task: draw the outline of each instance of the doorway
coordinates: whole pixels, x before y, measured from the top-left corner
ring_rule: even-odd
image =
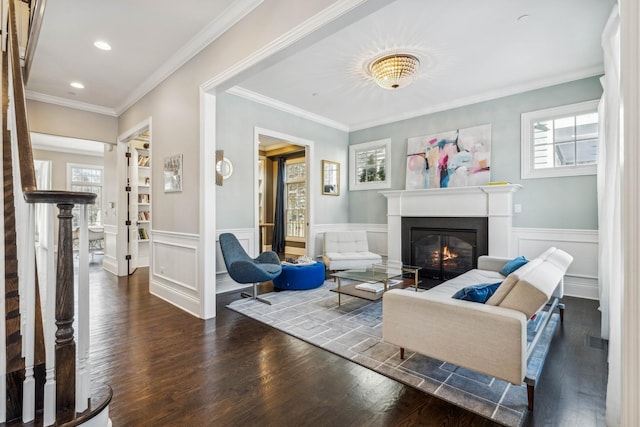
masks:
[[[309,188],[311,179],[311,150],[312,142],[303,139],[269,130],[256,128],[255,132],[257,152],[256,194],[255,199],[258,236],[257,237],[259,252],[274,250],[283,259],[305,257],[310,253],[310,214],[312,210]],[[283,177],[281,198],[283,203],[278,203],[278,177],[281,172]],[[275,238],[277,247],[274,246],[274,232],[277,228],[282,230],[280,236]],[[280,227],[275,226],[280,216]],[[278,240],[285,243],[278,244]]]

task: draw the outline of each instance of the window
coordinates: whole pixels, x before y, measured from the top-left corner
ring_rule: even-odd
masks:
[[[101,166],[89,165],[67,164],[67,172],[68,188],[72,191],[90,192],[97,194],[94,205],[88,205],[88,225],[102,225],[101,207],[103,178],[103,169]],[[73,228],[79,227],[79,214],[81,206],[75,205],[73,211]]]
[[[350,151],[350,166],[349,170],[350,182],[350,190],[362,190],[390,188],[390,173],[391,139],[385,139],[364,143],[351,145],[349,149]]]
[[[305,238],[306,222],[306,166],[304,158],[287,160],[285,170],[285,181],[286,203],[285,213],[286,229],[286,239],[294,240]]]
[[[521,130],[522,134],[522,164],[521,175],[523,179],[595,174],[598,160],[598,100],[575,104],[526,113],[522,114]]]

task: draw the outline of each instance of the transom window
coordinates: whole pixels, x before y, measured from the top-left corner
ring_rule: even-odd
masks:
[[[522,114],[522,178],[538,178],[576,175],[595,174],[598,160],[598,144],[599,128],[597,107],[599,101],[591,101]]]
[[[390,188],[390,173],[389,169],[390,161],[390,139],[382,140],[350,145],[350,190],[358,190]]]
[[[103,178],[103,170],[102,166],[73,164],[67,164],[67,170],[68,188],[72,191],[77,191],[95,193],[97,196],[93,205],[88,205],[88,226],[102,225],[101,207]],[[73,211],[73,228],[79,227],[79,219],[80,205],[75,205]]]

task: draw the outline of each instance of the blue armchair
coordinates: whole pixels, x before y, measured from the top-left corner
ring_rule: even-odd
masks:
[[[276,253],[271,251],[262,253],[255,259],[250,257],[242,247],[235,236],[230,233],[224,233],[219,236],[220,247],[228,274],[235,281],[242,284],[246,284],[253,283],[253,295],[243,292],[241,296],[252,298],[267,304],[271,303],[267,300],[258,298],[257,287],[257,283],[271,280],[280,275],[282,266]]]

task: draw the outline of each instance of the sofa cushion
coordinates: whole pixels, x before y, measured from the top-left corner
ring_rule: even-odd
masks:
[[[511,260],[504,265],[500,271],[501,275],[507,276],[529,262],[524,256],[520,256]]]
[[[521,312],[525,314],[527,318],[531,318],[548,300],[550,295],[547,295],[535,286],[527,281],[525,280],[519,280],[508,294],[504,298],[499,305],[501,307],[513,309]]]
[[[487,305],[492,305],[496,306],[500,304],[508,293],[511,291],[513,287],[519,280],[518,274],[511,273],[500,285],[493,294],[486,302]]]
[[[382,262],[382,256],[367,251],[365,252],[346,252],[342,253],[334,252],[328,252],[323,255],[323,260],[327,268],[331,270],[363,269],[368,268],[373,264]]]
[[[476,285],[468,286],[456,292],[452,297],[452,298],[474,302],[480,303],[484,303],[493,295],[496,290],[500,286],[501,282],[489,284],[480,284]]]
[[[502,286],[511,284],[506,281],[486,303],[516,310],[523,313],[529,318],[535,313],[547,302],[562,279],[573,259],[571,255],[561,250],[554,248],[550,248],[540,257],[534,259],[509,276],[515,276],[515,283],[511,285],[510,290],[507,286],[501,291]]]
[[[439,295],[445,298],[451,298],[456,292],[465,287],[481,283],[493,283],[504,280],[504,277],[496,271],[492,271],[473,269],[434,287],[425,292],[435,295]]]

